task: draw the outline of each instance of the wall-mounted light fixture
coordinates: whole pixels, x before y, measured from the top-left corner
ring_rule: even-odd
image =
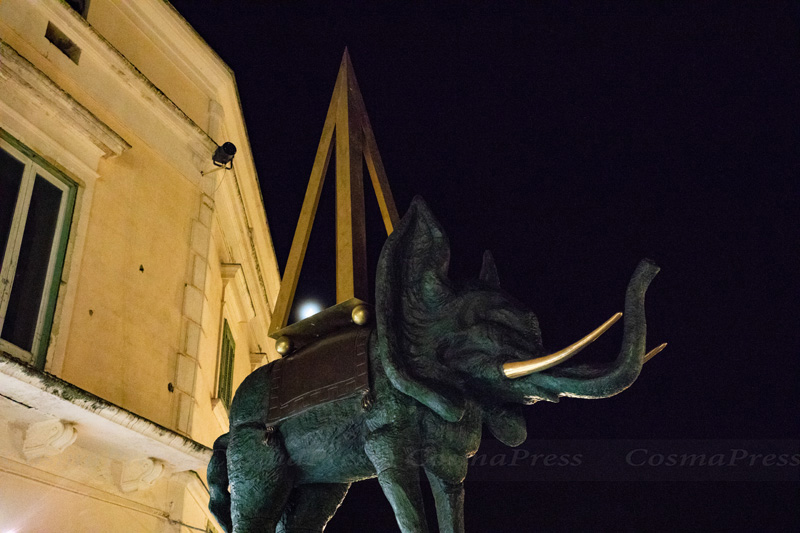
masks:
[[[232,162],[237,150],[236,146],[230,142],[226,142],[217,147],[212,157],[212,161],[215,166],[219,168],[207,172],[205,171],[201,172],[201,175],[206,175],[222,169],[232,169]]]
[[[230,142],[226,142],[222,145],[217,147],[212,157],[215,166],[230,168],[232,167],[232,162],[237,150],[235,145]]]

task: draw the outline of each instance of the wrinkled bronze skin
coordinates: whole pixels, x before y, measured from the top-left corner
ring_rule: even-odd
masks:
[[[339,506],[352,482],[377,476],[403,533],[427,532],[419,475],[424,472],[435,496],[437,516],[441,532],[463,532],[464,479],[467,473],[467,460],[479,447],[482,425],[506,445],[517,446],[526,439],[526,426],[519,406],[542,400],[556,402],[561,397],[606,398],[628,388],[640,374],[645,354],[644,294],[659,268],[647,260],[641,262],[632,276],[625,296],[623,343],[617,359],[606,366],[568,363],[513,380],[503,376],[502,363],[544,356],[538,322],[534,314],[500,289],[494,262],[487,252],[479,279],[460,287],[448,279],[449,245],[442,229],[422,200],[417,197],[382,250],[376,274],[376,327],[369,340],[371,403],[355,397],[317,406],[269,428],[265,425],[272,371],[268,364],[244,380],[230,408],[230,433],[218,438],[208,470],[212,512],[229,531],[321,531]]]

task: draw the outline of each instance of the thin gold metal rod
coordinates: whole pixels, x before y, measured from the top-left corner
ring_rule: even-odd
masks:
[[[660,345],[653,349],[644,356],[643,363],[645,363],[648,361],[667,347],[667,343],[664,343]]]
[[[368,299],[368,284],[366,264],[366,241],[364,195],[362,168],[363,147],[361,122],[354,107],[355,78],[348,52],[344,52],[341,70],[345,78],[338,96],[336,118],[336,248],[337,252],[336,267],[336,284],[337,304],[355,297],[364,300]]]
[[[579,352],[598,338],[622,317],[623,313],[618,312],[596,329],[580,340],[564,349],[550,355],[523,361],[517,361],[502,364],[503,373],[507,378],[514,379],[542,371],[557,365],[567,360]]]
[[[391,235],[393,228],[399,223],[399,216],[388,181],[387,177],[368,118],[364,114],[364,132],[365,150],[364,155],[368,170],[385,226],[387,235]]]
[[[287,323],[320,197],[322,187],[334,147],[336,152],[336,299],[338,304],[353,299],[366,300],[368,296],[368,281],[366,263],[366,234],[364,208],[363,158],[366,162],[388,236],[400,219],[393,198],[347,49],[345,49],[305,196],[269,330],[269,336],[277,337]]]
[[[359,123],[363,136],[363,154],[379,206],[387,234],[389,236],[399,221],[399,215],[395,205],[388,179],[377,145],[372,127],[356,77],[352,70],[352,64],[349,60],[348,53],[348,67],[350,71],[349,82],[352,89],[349,94],[351,99],[351,108],[354,114],[359,117]]]
[[[362,111],[362,126],[364,138],[364,157],[386,230],[387,236],[391,234],[394,227],[399,223],[399,215],[393,197],[386,172],[380,155],[371,125],[362,100],[358,104]],[[356,95],[360,101],[360,92]]]
[[[298,282],[303,261],[307,248],[332,150],[332,140],[336,123],[337,95],[342,89],[344,75],[340,72],[335,84],[333,94],[326,117],[301,211],[284,272],[278,296],[269,329],[270,335],[287,325],[289,314]]]

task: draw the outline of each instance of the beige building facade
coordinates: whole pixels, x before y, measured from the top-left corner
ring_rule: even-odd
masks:
[[[233,74],[169,3],[162,0],[0,0],[0,375],[0,532],[220,531],[207,510],[208,494],[205,471],[214,439],[227,430],[227,409],[233,389],[255,368],[279,357],[267,335],[280,278]],[[218,147],[227,141],[238,148],[231,162]]]

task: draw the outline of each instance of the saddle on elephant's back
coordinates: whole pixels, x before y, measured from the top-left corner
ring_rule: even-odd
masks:
[[[272,374],[267,417],[267,425],[274,425],[285,419],[319,405],[353,396],[365,394],[369,390],[367,346],[371,328],[365,327],[351,327],[327,336],[309,345],[303,347],[291,356],[280,359],[272,363]]]

